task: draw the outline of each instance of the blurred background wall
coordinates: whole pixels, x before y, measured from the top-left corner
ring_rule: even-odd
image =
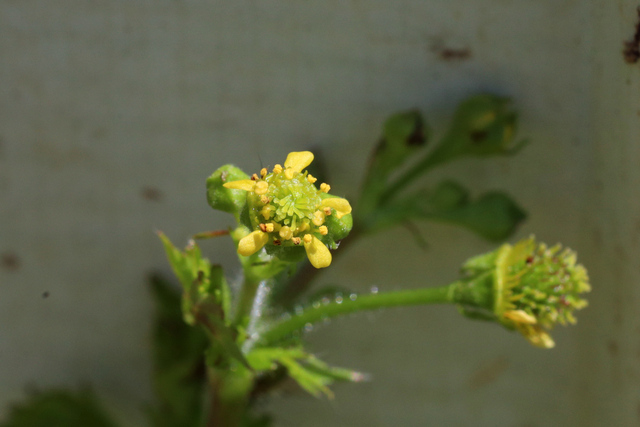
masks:
[[[231,161],[249,172],[282,161],[288,152],[314,147],[330,166],[330,181],[338,196],[356,194],[369,151],[378,137],[383,119],[396,110],[420,107],[437,133],[442,132],[456,104],[468,95],[486,91],[512,97],[522,120],[519,132],[533,143],[515,158],[465,162],[440,170],[439,176],[459,179],[477,192],[500,188],[509,191],[531,215],[515,237],[532,234],[549,243],[561,242],[577,250],[591,273],[594,290],[576,328],[555,330],[557,349],[544,352],[494,325],[466,321],[451,307],[414,308],[341,319],[310,334],[311,348],[329,362],[372,373],[372,383],[337,386],[335,401],[315,400],[300,393],[275,397],[264,409],[277,411],[278,426],[345,426],[434,425],[477,426],[638,425],[640,414],[640,334],[638,281],[640,274],[640,148],[640,66],[623,62],[622,42],[633,38],[637,3],[629,0],[502,0],[296,1],[104,0],[1,0],[0,5],[0,406],[22,399],[26,385],[41,388],[90,383],[131,426],[139,420],[141,403],[150,398],[150,297],[144,279],[151,270],[169,271],[154,230],[161,229],[179,244],[195,232],[228,226],[232,219],[207,207],[203,181],[217,167]],[[420,251],[406,230],[393,228],[352,249],[322,278],[362,292],[441,284],[456,278],[458,265],[471,255],[494,247],[468,232],[443,225],[420,224],[430,248]],[[223,263],[230,277],[237,266],[230,241],[218,240],[203,245],[210,259]]]

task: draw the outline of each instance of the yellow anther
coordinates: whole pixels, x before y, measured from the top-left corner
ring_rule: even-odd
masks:
[[[279,235],[283,238],[281,239],[287,240],[291,239],[293,236],[293,232],[289,226],[284,226],[280,228]]]
[[[286,178],[288,179],[292,179],[293,177],[294,171],[290,168],[286,168],[284,172]]]
[[[277,174],[281,173],[283,169],[281,165],[280,164],[276,164],[273,169],[273,173]]]
[[[234,189],[248,191],[253,191],[257,182],[250,180],[236,180],[238,181],[233,181],[223,184],[224,187],[230,189]]]
[[[256,194],[261,195],[266,194],[268,191],[269,184],[265,181],[258,181],[255,186],[254,191]]]
[[[323,211],[326,216],[330,216],[332,213],[332,211],[330,207],[326,206],[324,208],[323,206]]]
[[[313,224],[317,226],[321,226],[324,222],[324,217],[325,217],[324,213],[320,211],[316,211],[314,214],[314,218],[312,220]]]
[[[262,195],[260,198],[261,203],[266,204],[267,204],[271,201],[269,199],[266,195]]]
[[[325,225],[321,225],[318,230],[321,235],[327,235],[328,233],[328,229]]]
[[[310,174],[308,174],[307,177],[308,182],[312,184],[316,182],[317,180],[318,179],[314,177]]]
[[[274,208],[268,204],[261,209],[259,213],[265,218],[265,220],[269,219],[271,217],[271,213]]]
[[[326,184],[327,183],[322,183],[320,186],[320,190],[323,192],[327,193],[329,192],[331,188],[330,185]]]
[[[269,233],[274,231],[274,227],[273,223],[262,223],[258,225],[261,231]]]
[[[299,245],[301,242],[301,238],[299,237],[294,237],[291,239],[292,241],[295,245]]]
[[[267,168],[262,168],[260,172],[260,176],[264,179],[268,173],[268,172]]]
[[[306,244],[311,243],[313,239],[313,236],[310,234],[305,234],[303,238],[305,243]]]
[[[270,222],[269,224],[273,225],[274,231],[278,231],[277,232],[281,229],[282,226],[279,224],[275,222]]]
[[[253,175],[252,173],[251,180],[257,181],[259,179],[258,175],[254,173]]]

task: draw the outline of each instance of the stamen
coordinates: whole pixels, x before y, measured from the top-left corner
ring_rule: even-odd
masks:
[[[310,174],[308,174],[307,178],[308,182],[312,184],[316,182],[317,180],[318,179],[314,177]]]
[[[313,224],[317,226],[321,226],[324,222],[324,213],[320,211],[316,211],[314,214],[314,218],[312,220]]]
[[[327,235],[328,233],[328,229],[325,225],[321,225],[318,230],[321,235]]]
[[[292,238],[293,237],[293,233],[290,227],[288,226],[284,226],[280,229],[279,233],[280,237],[281,237],[285,240],[288,240]]]
[[[265,181],[260,181],[256,183],[254,190],[255,194],[261,195],[266,194],[268,191],[269,184]]]
[[[299,237],[294,237],[291,239],[294,244],[295,245],[299,245],[301,242],[301,238]]]
[[[327,183],[322,183],[320,186],[320,191],[327,193],[329,192],[331,188],[330,185],[326,184]]]
[[[292,169],[288,168],[284,171],[284,173],[286,178],[288,179],[292,179],[293,177],[294,171]]]
[[[261,177],[264,179],[268,173],[268,172],[267,168],[262,168],[260,172]]]
[[[278,174],[282,172],[282,166],[280,164],[276,164],[273,169],[273,173],[276,174]]]

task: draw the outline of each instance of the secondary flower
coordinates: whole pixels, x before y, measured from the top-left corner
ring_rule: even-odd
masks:
[[[480,308],[488,309],[499,322],[508,328],[519,330],[531,344],[544,348],[552,348],[555,344],[548,332],[557,324],[574,324],[576,320],[572,312],[587,306],[587,301],[581,298],[579,294],[590,291],[589,281],[587,271],[582,265],[576,264],[577,255],[568,248],[564,249],[559,245],[549,248],[543,243],[536,243],[532,237],[522,240],[513,246],[506,244],[493,252],[473,258],[467,262],[463,268],[469,276],[468,283],[476,282],[478,286],[491,286],[491,296]]]
[[[339,219],[351,213],[351,206],[346,199],[329,195],[330,187],[327,183],[321,183],[318,189],[315,185],[317,179],[305,170],[315,158],[310,151],[289,153],[283,167],[277,163],[270,172],[264,167],[259,174],[254,174],[251,178],[227,182],[222,185],[228,189],[246,191],[249,217],[253,230],[238,242],[238,254],[245,256],[252,255],[267,245],[286,247],[301,246],[305,249],[308,259],[315,268],[323,268],[330,265],[332,258],[330,251],[321,239],[332,231],[327,227],[329,215]]]

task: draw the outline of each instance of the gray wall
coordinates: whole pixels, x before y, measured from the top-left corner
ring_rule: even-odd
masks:
[[[250,171],[282,161],[288,152],[316,145],[332,168],[331,185],[339,195],[354,194],[382,120],[397,109],[420,107],[440,132],[458,101],[481,90],[512,96],[522,119],[520,133],[534,142],[516,158],[468,162],[441,170],[440,176],[457,176],[477,192],[498,188],[509,190],[531,214],[517,238],[534,232],[542,241],[564,243],[576,249],[592,275],[591,307],[579,314],[579,326],[554,332],[558,347],[550,352],[532,348],[520,337],[494,326],[465,320],[451,307],[415,308],[337,320],[310,335],[310,347],[325,360],[372,373],[372,383],[337,386],[335,401],[315,400],[294,391],[275,398],[264,407],[279,412],[279,426],[473,425],[477,426],[638,425],[640,322],[637,318],[640,241],[639,66],[623,63],[622,41],[633,37],[636,3],[629,0],[537,0],[327,1],[323,2],[158,0],[148,1],[0,0],[0,385],[0,405],[21,398],[26,384],[43,387],[91,382],[113,409],[136,425],[140,400],[149,398],[149,320],[151,305],[143,278],[153,268],[169,272],[154,229],[162,229],[177,243],[197,231],[228,226],[232,219],[208,209],[203,190],[205,178],[221,164],[232,162]],[[431,246],[426,252],[417,249],[406,229],[389,230],[354,248],[330,269],[322,281],[337,281],[365,293],[372,285],[385,290],[445,283],[455,278],[459,262],[492,246],[467,232],[442,225],[423,224],[419,227]],[[224,263],[230,276],[237,265],[228,240],[205,243],[209,258]],[[443,49],[469,49],[468,59],[445,59]]]

